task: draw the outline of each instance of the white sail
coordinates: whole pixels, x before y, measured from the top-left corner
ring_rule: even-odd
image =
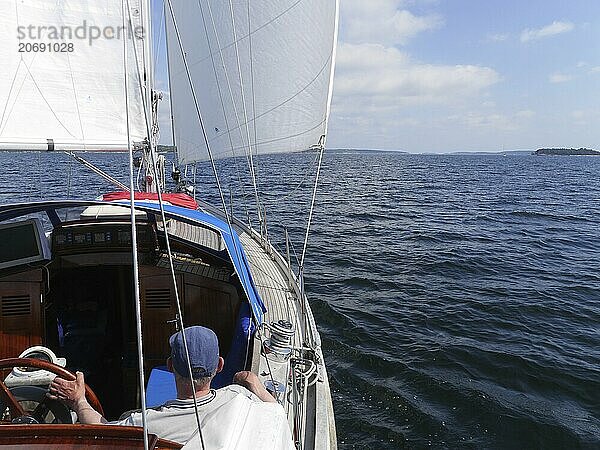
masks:
[[[209,158],[182,54],[183,47],[211,151],[215,158],[244,155],[250,147],[255,154],[302,151],[323,143],[327,128],[337,34],[338,0],[249,0],[215,1],[201,0],[196,2],[172,1],[173,14],[166,13],[170,76],[176,143],[180,162],[184,164]]]
[[[135,31],[123,30],[122,0],[69,1],[45,0],[5,0],[0,17],[0,60],[3,66],[0,76],[0,150],[126,150],[128,146],[126,103],[125,91],[128,91],[131,141],[141,141],[147,136],[144,114],[138,71],[143,70],[144,38],[139,0],[129,0]],[[127,67],[126,71],[123,45],[124,39],[127,44]],[[124,89],[126,73],[128,78],[128,88]]]

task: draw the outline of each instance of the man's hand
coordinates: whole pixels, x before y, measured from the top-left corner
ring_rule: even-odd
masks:
[[[56,377],[51,383],[48,390],[47,397],[53,400],[58,400],[64,403],[77,414],[79,422],[87,424],[98,424],[107,422],[102,415],[93,409],[89,404],[85,396],[85,382],[83,373],[76,371],[76,379],[71,381]]]
[[[71,381],[61,378],[57,376],[50,384],[47,396],[51,399],[55,400],[59,400],[63,402],[71,409],[76,411],[79,404],[86,401],[85,396],[85,386],[84,375],[80,372],[76,372],[76,379]]]
[[[276,402],[276,400],[266,389],[260,381],[257,375],[252,372],[248,371],[242,371],[235,374],[233,378],[233,382],[246,388],[252,392],[259,397],[262,401],[269,402]]]

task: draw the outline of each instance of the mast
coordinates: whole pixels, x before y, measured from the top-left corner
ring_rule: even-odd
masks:
[[[144,145],[144,156],[143,160],[144,164],[145,181],[143,184],[146,192],[157,192],[158,189],[164,189],[164,157],[160,156],[157,151],[158,139],[158,124],[157,113],[158,103],[160,99],[154,89],[154,64],[152,50],[152,17],[151,0],[142,0],[141,4],[142,20],[144,39],[143,59],[144,67],[143,75],[144,91],[144,102],[146,111],[145,118],[147,123],[146,127],[148,131],[147,141]],[[159,180],[154,180],[154,174],[158,174]]]

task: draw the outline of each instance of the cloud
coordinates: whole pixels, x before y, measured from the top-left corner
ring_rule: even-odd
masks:
[[[439,114],[447,110],[460,110],[470,102],[479,102],[478,96],[500,80],[500,76],[490,68],[472,65],[444,65],[428,64],[413,60],[408,53],[399,49],[378,44],[343,44],[339,45],[331,127],[331,142],[341,146],[359,146],[383,148],[418,148],[419,144],[409,142],[425,129],[430,136],[434,125],[440,128],[446,125],[439,122]],[[414,137],[407,138],[407,133]]]
[[[491,42],[505,42],[503,41],[509,40],[508,39],[510,35],[507,33],[499,33],[497,34],[488,34],[487,36],[487,40]]]
[[[438,15],[417,16],[405,9],[401,8],[404,3],[399,0],[343,0],[341,6],[341,21],[343,25],[341,37],[342,41],[352,43],[376,43],[384,45],[404,45],[412,38],[421,32],[435,29],[443,25],[443,19]]]
[[[531,118],[535,116],[535,112],[531,110],[519,110],[515,115],[516,117],[522,119],[527,119]]]
[[[537,40],[556,35],[572,31],[574,28],[574,24],[570,22],[565,22],[555,21],[551,24],[546,26],[539,29],[526,29],[522,31],[520,38],[521,42],[527,42]]]
[[[437,14],[419,15],[408,10],[416,2],[412,0],[342,0],[341,5],[341,32],[337,56],[336,75],[330,127],[330,141],[331,145],[388,148],[415,147],[415,143],[409,142],[423,132],[430,136],[434,135],[432,127],[438,127],[438,131],[447,126],[442,118],[448,115],[448,111],[463,111],[472,104],[481,104],[481,95],[486,95],[486,89],[500,81],[500,75],[492,68],[469,64],[432,64],[417,60],[404,48],[409,41],[421,33],[434,30],[444,25],[444,18]]]
[[[552,83],[562,83],[567,82],[573,79],[574,78],[570,75],[565,74],[561,73],[554,73],[549,76],[549,82]]]
[[[421,63],[412,60],[408,54],[394,47],[388,47],[378,44],[341,44],[338,49],[337,74],[335,89],[336,96],[346,99],[352,98],[351,102],[359,98],[370,99],[371,106],[387,106],[391,104],[398,106],[420,103],[441,103],[476,94],[499,81],[500,77],[493,69],[472,65],[438,65]]]
[[[596,124],[600,118],[600,111],[596,110],[588,109],[581,110],[575,110],[571,111],[570,116],[572,120],[573,125],[578,126],[589,126],[592,124]]]
[[[529,110],[521,110],[514,113],[505,114],[501,113],[494,113],[484,114],[472,111],[458,116],[451,116],[447,118],[451,122],[457,122],[463,126],[474,129],[480,129],[492,131],[514,131],[522,128],[523,122],[534,117],[536,112]]]

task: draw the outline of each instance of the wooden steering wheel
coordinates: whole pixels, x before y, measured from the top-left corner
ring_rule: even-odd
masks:
[[[76,379],[75,375],[71,372],[59,366],[43,360],[28,358],[10,358],[0,360],[0,369],[5,369],[17,367],[26,367],[45,370],[67,380],[72,381]],[[30,416],[24,409],[15,396],[7,387],[1,379],[0,382],[0,400],[8,407],[13,420],[20,417],[28,417]],[[86,383],[85,388],[86,398],[92,407],[101,414],[105,414],[98,398],[91,388]]]

